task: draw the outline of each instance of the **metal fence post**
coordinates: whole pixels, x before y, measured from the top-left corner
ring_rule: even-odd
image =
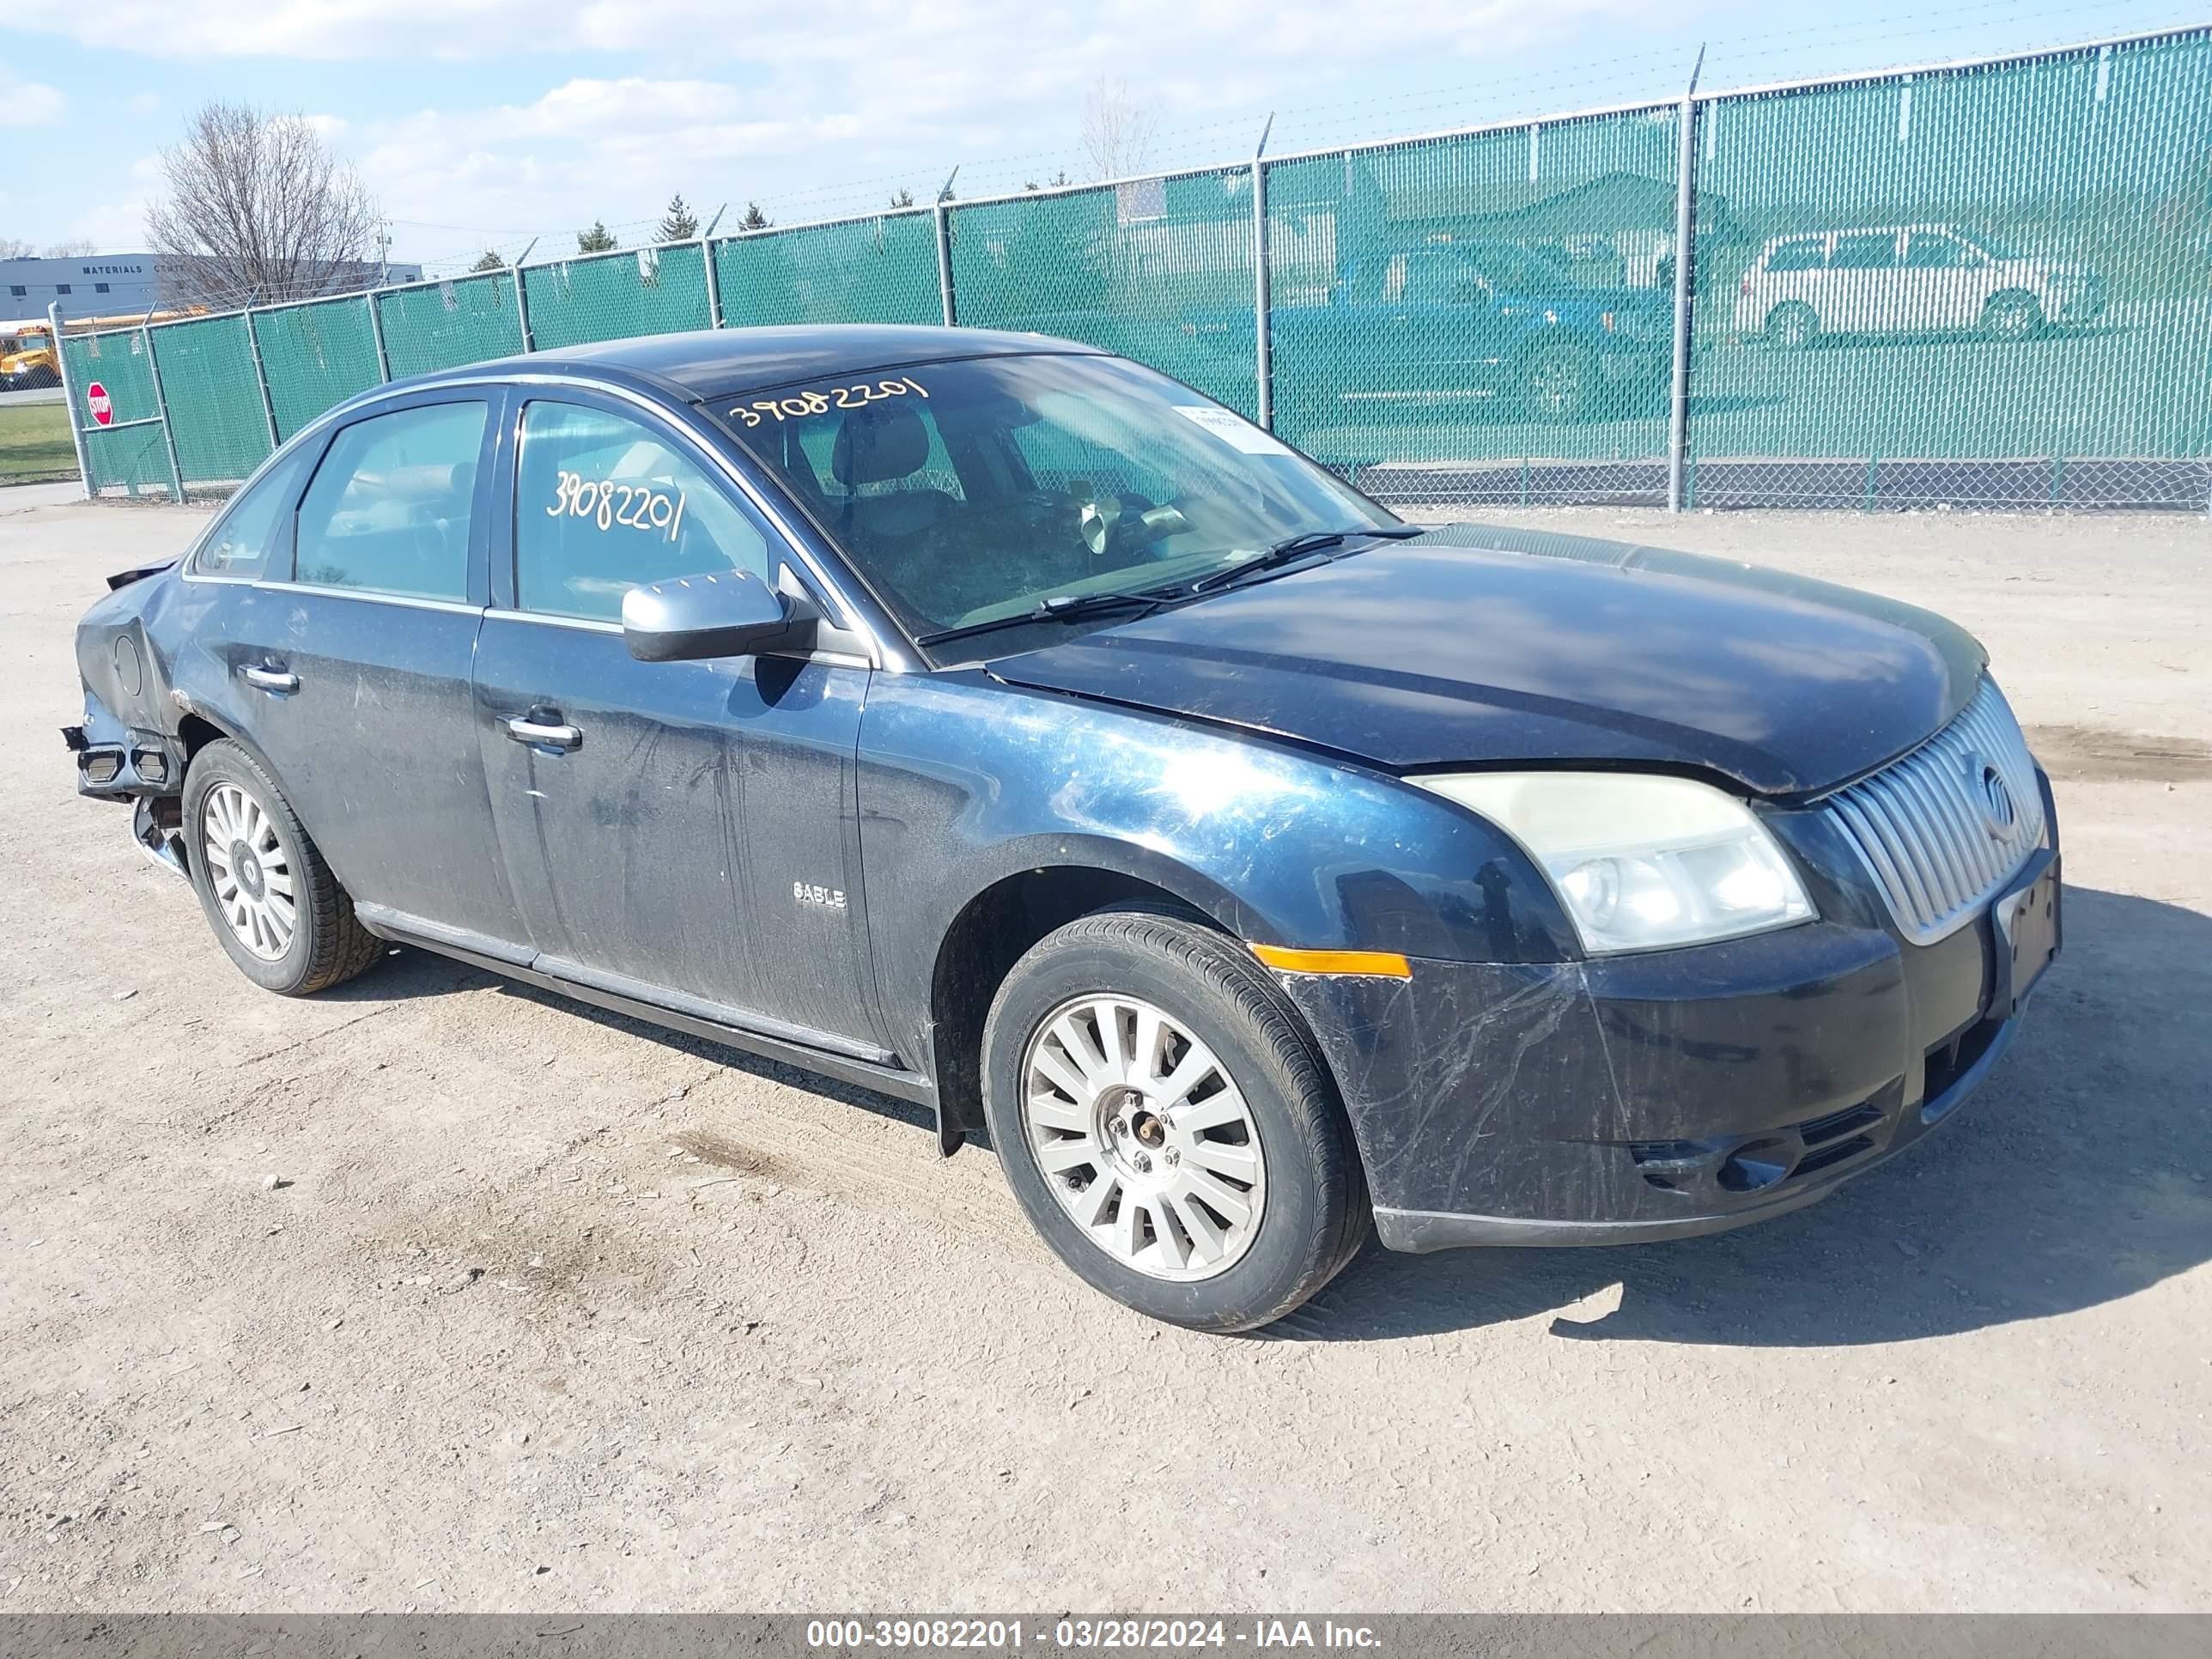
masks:
[[[534,349],[525,285],[521,269],[519,265],[507,268],[514,285],[522,352],[527,354]]]
[[[1673,307],[1673,352],[1668,431],[1668,511],[1679,514],[1686,507],[1688,464],[1688,400],[1693,329],[1696,128],[1695,91],[1705,51],[1702,44],[1678,113],[1678,167]]]
[[[365,292],[364,298],[368,309],[377,363],[380,382],[389,382],[392,377],[378,299],[378,290],[372,289]]]
[[[257,381],[272,452],[282,443],[270,388],[254,325],[252,308],[248,306],[243,313]]]
[[[1251,161],[1253,212],[1253,250],[1255,283],[1255,330],[1257,423],[1264,429],[1273,430],[1273,368],[1271,328],[1271,296],[1264,152],[1272,125],[1272,111],[1267,118]]]
[[[949,327],[957,325],[952,269],[949,213],[946,204],[941,199],[933,205],[941,305],[944,325]]]
[[[97,492],[91,474],[84,434],[77,412],[77,393],[70,380],[67,356],[64,347],[63,322],[58,301],[50,303],[47,313],[49,332],[64,397],[64,406],[80,473],[80,479],[85,499],[94,499]]]
[[[150,336],[150,329],[147,322],[142,321],[141,329],[142,343],[147,356],[151,385],[161,419],[172,488],[173,500],[179,504],[184,503],[185,498],[178,452],[158,359]]]
[[[703,235],[698,240],[702,252],[709,309],[709,328],[720,329],[725,326],[713,249],[707,237]]]

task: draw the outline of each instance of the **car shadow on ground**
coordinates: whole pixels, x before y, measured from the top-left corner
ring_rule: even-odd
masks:
[[[1369,1340],[1428,1334],[1548,1314],[1559,1337],[1764,1346],[1843,1346],[1916,1340],[2066,1313],[2124,1297],[2212,1259],[2212,917],[2143,898],[2069,886],[2064,953],[2038,990],[2018,1038],[1988,1083],[1942,1130],[1807,1210],[1735,1232],[1673,1243],[1589,1249],[1460,1251],[1413,1258],[1370,1247],[1330,1286],[1271,1334],[1302,1340]]]

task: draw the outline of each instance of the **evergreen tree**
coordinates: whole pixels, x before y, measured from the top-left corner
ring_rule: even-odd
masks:
[[[496,249],[488,249],[470,268],[472,273],[479,273],[507,269],[507,262]]]
[[[619,241],[605,227],[603,222],[596,221],[588,229],[578,232],[577,247],[579,253],[593,253],[614,251],[619,247]]]
[[[893,210],[910,209],[915,204],[911,191],[902,187],[890,198],[890,205]]]
[[[696,240],[700,234],[700,222],[679,191],[672,197],[657,233],[657,240],[664,244]]]
[[[758,230],[770,228],[773,222],[763,211],[757,203],[748,202],[746,211],[739,228],[744,230]]]

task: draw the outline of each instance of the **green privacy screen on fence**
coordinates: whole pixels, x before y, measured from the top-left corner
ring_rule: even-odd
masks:
[[[1850,86],[1726,100],[1700,108],[1698,147],[1699,295],[1692,378],[1692,501],[1708,505],[2205,504],[2203,459],[2212,448],[2212,43],[2193,37]]]
[[[169,473],[161,425],[133,423],[154,419],[160,415],[143,331],[133,331],[64,337],[64,359],[72,408],[84,436],[89,489],[123,488],[135,494],[143,488],[168,489]],[[108,399],[111,424],[104,427],[93,419],[87,398],[90,388],[98,386]]]
[[[713,245],[724,323],[731,326],[844,322],[937,324],[943,320],[933,214],[926,210],[734,238]]]
[[[155,327],[149,331],[161,371],[181,476],[189,482],[234,483],[243,480],[272,450],[245,317],[233,315]]]
[[[522,276],[534,349],[649,334],[709,328],[713,324],[702,249],[696,244],[618,252],[526,268]]]
[[[1694,98],[1687,185],[1695,235],[1682,448],[1672,431],[1677,220],[1685,189],[1680,100],[1267,161],[1262,184],[1273,427],[1381,498],[1410,510],[1548,502],[1665,502],[1679,461],[1687,506],[2207,507],[2212,471],[2212,32],[2198,27],[1991,62]],[[264,311],[137,330],[69,339],[65,362],[94,487],[167,487],[170,468],[145,346],[159,353],[183,483],[222,489],[265,452],[271,415],[281,439],[377,380],[564,344],[704,326],[941,322],[948,275],[956,322],[1071,337],[1146,361],[1251,416],[1261,407],[1251,165],[948,204],[941,212],[926,208],[530,266],[518,280],[505,270]],[[116,425],[91,423],[84,389],[100,380]]]
[[[1456,499],[1548,501],[1664,489],[1677,145],[1676,111],[1668,108],[1287,161],[1267,176],[1275,428],[1293,443],[1359,476],[1374,493],[1400,501]]]
[[[386,290],[375,295],[392,377],[402,378],[518,353],[523,345],[513,275],[504,271]]]
[[[1138,358],[1252,416],[1256,410],[1250,169],[1241,167],[955,207],[950,212],[955,319],[963,325],[1033,331],[1084,342]]]
[[[326,410],[381,380],[368,298],[349,298],[255,313],[253,321],[279,435],[286,440]]]

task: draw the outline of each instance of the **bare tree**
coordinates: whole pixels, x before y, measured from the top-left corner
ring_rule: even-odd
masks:
[[[1083,143],[1097,179],[1109,179],[1129,176],[1143,171],[1158,125],[1158,108],[1134,97],[1124,81],[1102,76],[1087,93],[1082,131]]]
[[[33,257],[35,253],[35,247],[31,242],[14,238],[0,237],[0,259],[12,259]]]
[[[264,112],[252,106],[216,100],[204,106],[188,124],[183,141],[161,157],[168,194],[149,209],[145,226],[155,252],[164,256],[161,280],[165,301],[213,304],[274,303],[373,286],[378,275],[369,256],[379,246],[380,222],[375,204],[354,172],[334,158],[315,128],[301,114]]]
[[[46,258],[79,258],[89,256],[98,252],[98,244],[90,239],[78,238],[66,240],[49,245],[44,252]]]

